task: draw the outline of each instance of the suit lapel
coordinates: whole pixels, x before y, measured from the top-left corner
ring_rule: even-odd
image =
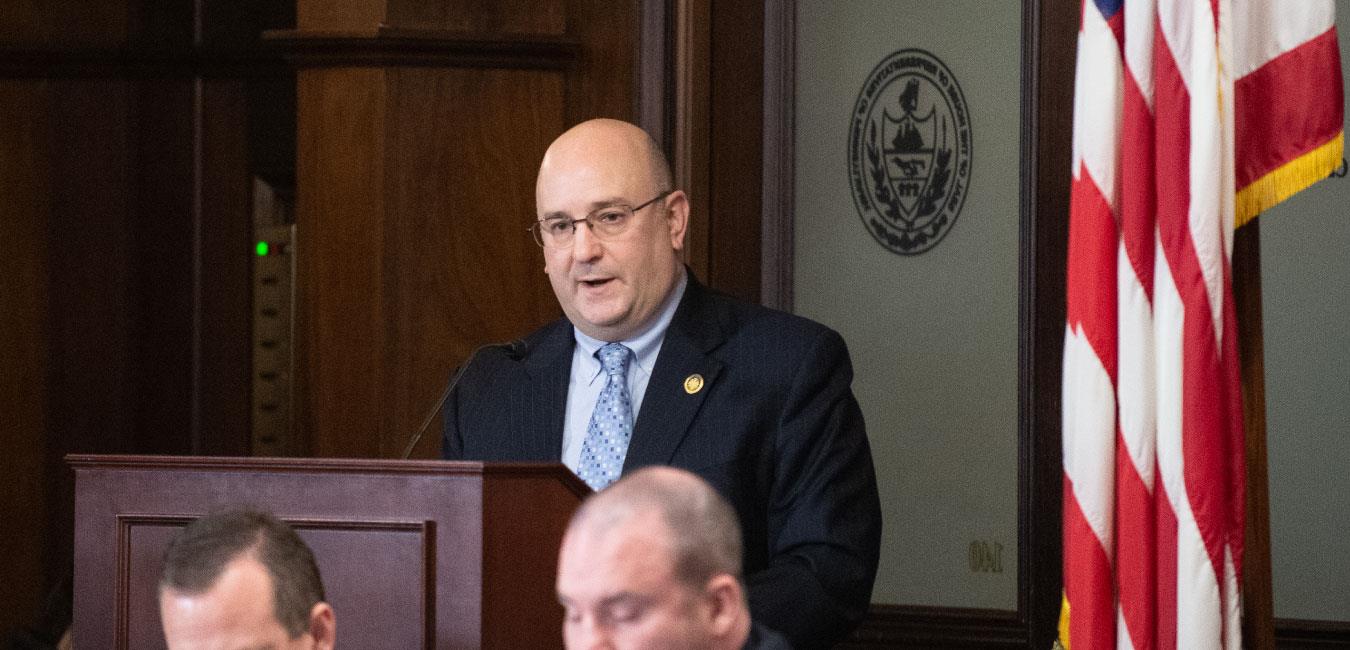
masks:
[[[684,298],[667,331],[648,385],[626,456],[624,466],[625,472],[647,465],[668,464],[686,435],[707,395],[716,388],[716,381],[723,364],[708,354],[724,340],[728,318],[716,310],[705,289],[689,274]],[[702,387],[692,393],[686,390],[686,379],[695,374],[702,376]]]
[[[518,385],[531,394],[521,396],[517,403],[530,405],[518,421],[532,448],[537,449],[539,458],[556,460],[561,458],[563,428],[572,355],[575,341],[570,324],[563,318],[541,336],[538,345],[524,360],[525,371],[531,379]]]

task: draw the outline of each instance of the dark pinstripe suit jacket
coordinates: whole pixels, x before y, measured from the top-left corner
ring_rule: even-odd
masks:
[[[743,526],[746,577],[754,620],[781,632],[798,648],[827,647],[861,621],[869,602],[878,560],[881,516],[872,460],[861,414],[851,389],[852,371],[845,343],[836,332],[806,319],[731,299],[699,285],[690,273],[688,286],[665,337],[634,428],[624,471],[658,463],[685,468],[705,478],[735,506]],[[466,372],[445,408],[444,451],[445,458],[491,461],[552,460],[560,459],[567,387],[574,344],[573,326],[563,318],[528,336],[526,354],[514,359],[501,350],[485,350]],[[704,388],[690,395],[684,388],[685,377],[696,373],[704,377]]]

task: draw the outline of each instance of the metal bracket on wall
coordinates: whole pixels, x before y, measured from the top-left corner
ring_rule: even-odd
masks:
[[[257,456],[290,456],[299,453],[293,422],[295,299],[295,224],[291,223],[289,203],[264,182],[255,183],[255,204],[253,265],[252,372],[252,455]]]

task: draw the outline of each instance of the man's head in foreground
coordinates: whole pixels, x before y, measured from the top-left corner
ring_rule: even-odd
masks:
[[[741,581],[741,535],[734,510],[709,486],[694,475],[679,469],[652,467],[635,472],[587,500],[575,514],[563,539],[556,590],[565,610],[564,639],[569,650],[597,648],[661,648],[740,649],[750,634],[751,622]]]
[[[169,650],[234,650],[331,649],[335,644],[335,622],[334,611],[324,600],[323,586],[311,551],[290,527],[269,514],[238,510],[207,515],[186,527],[167,549],[159,587],[160,613]]]

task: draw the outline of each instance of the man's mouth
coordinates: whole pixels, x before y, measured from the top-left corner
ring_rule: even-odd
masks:
[[[596,288],[604,285],[614,279],[612,278],[593,278],[591,279],[583,279],[578,282],[583,285],[590,288]]]

